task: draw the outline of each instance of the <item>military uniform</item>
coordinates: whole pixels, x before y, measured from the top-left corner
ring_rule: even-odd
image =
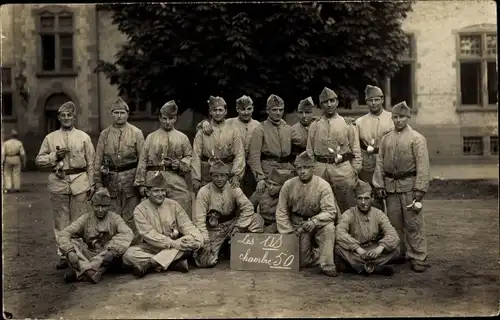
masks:
[[[303,152],[306,151],[308,134],[309,130],[310,123],[303,123],[301,120],[291,127],[291,137],[292,149],[291,153],[292,157],[296,157]],[[298,112],[307,112],[312,113],[314,105],[311,97],[309,97],[300,101],[298,108]]]
[[[133,211],[135,207],[139,202],[139,196],[134,184],[138,162],[144,143],[144,136],[141,130],[135,126],[127,122],[122,126],[118,126],[112,125],[103,130],[100,134],[96,149],[96,155],[94,165],[95,182],[97,188],[104,187],[108,189],[112,199],[114,211],[122,217],[132,230],[136,230],[133,223]],[[111,113],[115,110],[121,110],[129,112],[129,107],[121,98],[117,98],[111,108]]]
[[[3,173],[4,187],[5,192],[12,191],[19,192],[21,184],[21,170],[22,166],[26,164],[26,155],[24,147],[22,142],[17,139],[18,132],[13,129],[11,133],[12,137],[3,143],[1,151]]]

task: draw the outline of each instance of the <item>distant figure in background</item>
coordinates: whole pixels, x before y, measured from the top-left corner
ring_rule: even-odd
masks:
[[[273,169],[273,170],[266,180],[266,190],[262,194],[256,191],[253,194],[250,199],[255,209],[264,220],[264,233],[278,233],[275,214],[279,198],[280,191],[283,185],[288,179],[292,178],[292,174],[290,174]]]
[[[59,243],[59,233],[66,227],[79,218],[82,214],[86,213],[88,208],[87,199],[95,191],[94,180],[94,165],[95,151],[90,136],[85,132],[74,127],[74,123],[76,119],[76,106],[70,101],[63,104],[58,110],[58,119],[61,124],[61,128],[47,135],[43,141],[35,161],[38,167],[51,169],[48,179],[48,188],[51,194],[51,200],[54,219],[54,229],[57,243]],[[56,265],[56,269],[64,269],[69,266],[66,258],[62,254],[57,246],[60,261]]]
[[[362,156],[362,167],[358,178],[368,183],[373,187],[372,181],[373,175],[375,169],[376,157],[379,151],[379,144],[382,137],[387,133],[394,129],[394,125],[391,118],[392,113],[383,109],[384,99],[384,95],[381,89],[375,86],[367,85],[365,92],[365,101],[369,108],[369,113],[355,120],[357,130],[359,135],[359,139]],[[374,194],[373,206],[384,211],[383,199]]]
[[[99,282],[103,273],[113,265],[120,265],[121,261],[121,257],[130,245],[134,237],[133,231],[128,226],[120,216],[112,211],[112,201],[108,190],[104,188],[99,188],[92,198],[93,212],[87,213],[79,218],[61,232],[59,241],[60,249],[67,258],[72,269],[65,274],[65,282],[71,282],[81,280],[84,278],[95,284]]]
[[[353,271],[356,273],[391,275],[395,272],[391,267],[384,265],[398,256],[400,251],[399,246],[400,240],[397,233],[385,213],[371,205],[373,200],[372,190],[369,184],[359,179],[355,189],[356,195],[357,206],[349,209],[340,216],[338,224],[336,228],[336,243],[335,252],[337,256],[335,260],[339,267],[337,271],[346,272]]]
[[[21,168],[26,166],[26,153],[22,142],[17,139],[18,133],[14,128],[11,132],[11,138],[7,140],[2,144],[1,155],[1,161],[3,170],[4,190],[5,193],[12,192],[20,192],[21,180]]]
[[[408,123],[411,113],[405,101],[395,105],[392,110],[392,118],[395,128],[383,137],[380,142],[373,179],[373,183],[379,198],[387,198],[387,216],[398,233],[400,239],[401,255],[406,254],[410,260],[412,268],[415,272],[424,272],[430,265],[426,263],[427,253],[427,246],[424,221],[421,202],[429,186],[429,161],[427,145],[425,137],[410,127]],[[405,260],[404,255],[397,260]]]
[[[236,109],[238,113],[238,117],[226,119],[226,123],[230,125],[239,132],[242,138],[245,151],[246,162],[246,166],[241,188],[247,197],[248,197],[254,192],[256,184],[255,178],[249,165],[248,162],[249,151],[251,138],[254,130],[260,123],[251,117],[254,111],[253,101],[249,96],[244,95],[236,100]],[[213,132],[213,127],[209,120],[204,120],[197,125],[196,130],[202,129],[205,135],[210,136]]]
[[[111,106],[111,112],[114,119],[113,124],[102,131],[97,144],[94,169],[96,188],[104,187],[108,189],[114,206],[113,211],[121,216],[134,232],[133,211],[139,202],[138,192],[135,188],[134,183],[139,156],[142,151],[144,140],[144,136],[141,130],[135,126],[127,122],[129,114],[129,107],[119,96]]]

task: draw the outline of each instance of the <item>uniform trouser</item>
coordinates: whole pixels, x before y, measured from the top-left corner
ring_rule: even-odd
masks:
[[[347,262],[356,272],[360,273],[364,270],[364,266],[367,261],[361,259],[360,255],[355,252],[345,249],[337,245],[335,248],[335,254],[339,260],[339,258]],[[398,256],[400,251],[399,246],[396,249],[388,252],[384,250],[380,256],[373,260],[369,260],[371,264],[375,267],[380,266],[386,264]],[[366,246],[362,246],[362,248],[368,251],[378,246],[378,244],[371,244]]]
[[[166,181],[167,193],[167,197],[174,200],[178,202],[188,215],[190,218],[192,215],[192,197],[187,186],[185,179],[181,176],[175,172],[169,171],[161,171]],[[156,173],[153,171],[147,171],[147,179],[151,178]]]
[[[139,203],[139,198],[135,195],[128,197],[125,192],[118,192],[117,197],[112,198],[112,206],[116,213],[120,215],[130,228],[131,228],[135,235],[133,243],[135,244],[138,239],[140,238],[138,233],[136,229],[133,217],[133,213],[135,208]]]
[[[104,257],[107,253],[107,250],[90,250],[87,244],[81,239],[71,239],[71,243],[72,243],[79,260],[79,269],[77,270],[75,269],[77,275],[77,279],[80,280],[82,279],[84,274],[87,270],[91,270],[103,273],[107,270],[107,266],[102,265]],[[116,259],[120,257],[115,257]]]
[[[139,266],[143,265],[152,260],[158,263],[160,267],[159,271],[163,271],[167,269],[174,261],[178,260],[184,256],[185,251],[180,250],[176,249],[161,249],[153,246],[147,243],[143,242],[143,243],[129,247],[124,254],[122,258],[124,264],[130,266]]]
[[[332,188],[337,203],[341,212],[338,216],[350,208],[356,205],[354,190],[357,182],[357,175],[350,162],[346,161],[339,164],[331,164],[316,162],[314,174],[328,180]]]
[[[427,257],[427,246],[423,213],[422,209],[418,214],[412,210],[407,210],[406,206],[412,203],[413,199],[413,191],[402,193],[388,193],[387,200],[387,215],[391,223],[396,230],[400,239],[400,246],[402,255],[406,254],[411,260],[424,261]]]
[[[288,170],[292,171],[295,169],[293,165],[289,162],[282,162],[266,160],[262,160],[261,163],[262,169],[265,176],[267,177],[269,176],[273,169],[282,170]]]
[[[372,191],[376,190],[375,189],[373,185],[372,180],[374,172],[372,171],[367,171],[363,169],[362,169],[358,175],[359,179],[365,182],[369,183],[372,188]],[[375,194],[374,196],[374,200],[372,204],[372,206],[373,206],[383,211],[384,211],[383,199],[378,198]]]
[[[312,232],[305,232],[300,235],[299,244],[299,255],[300,267],[307,267],[317,265],[321,267],[328,265],[334,265],[335,228],[334,223],[330,222],[323,226],[318,226],[314,228]],[[298,228],[296,224],[295,228]]]
[[[204,246],[194,254],[194,258],[195,262],[198,267],[212,267],[217,264],[220,250],[225,241],[228,240],[237,222],[237,218],[221,223],[214,227],[208,228],[209,241],[204,243]],[[246,231],[253,233],[262,233],[264,230],[264,220],[258,213],[254,213],[252,220]]]
[[[59,249],[59,235],[61,231],[75,221],[89,209],[87,201],[87,192],[76,195],[68,194],[51,194],[51,199],[53,214],[53,223],[57,246],[57,251],[59,256],[63,257],[63,255]]]
[[[21,162],[19,156],[9,156],[5,158],[4,167],[4,188],[8,190],[12,189],[16,190],[20,190],[21,178]]]

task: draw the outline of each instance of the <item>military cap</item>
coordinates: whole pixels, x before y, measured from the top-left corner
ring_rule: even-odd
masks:
[[[69,101],[64,103],[59,107],[58,112],[58,113],[65,112],[69,112],[73,114],[74,115],[76,115],[76,108],[75,104],[71,101]]]
[[[245,108],[249,106],[253,105],[253,100],[248,96],[244,95],[242,96],[236,100],[236,105],[237,109]]]
[[[126,102],[120,97],[118,97],[112,104],[111,108],[111,112],[115,111],[116,110],[122,110],[128,112],[130,112],[130,110]]]
[[[304,99],[299,102],[298,110],[301,111],[312,111],[313,107],[314,107],[314,103],[311,97],[307,97],[309,98]]]
[[[278,169],[274,168],[273,169],[267,179],[269,180],[267,181],[271,181],[280,185],[283,185],[287,180],[291,178],[290,174],[288,174],[284,172],[280,172]]]
[[[146,185],[147,187],[151,188],[155,187],[156,188],[166,188],[167,186],[167,182],[163,176],[163,175],[161,172],[157,172],[156,174],[148,179],[147,178]]]
[[[384,95],[382,91],[379,87],[375,86],[367,85],[365,89],[365,99],[367,99],[375,97],[383,97]]]
[[[321,93],[320,92],[319,99],[320,103],[330,99],[337,99],[338,97],[336,93],[332,90],[326,87],[324,87],[324,88]]]
[[[314,158],[310,157],[308,153],[305,151],[304,151],[296,157],[294,165],[297,166],[313,166],[315,161]]]
[[[372,189],[372,187],[367,183],[359,179],[355,187],[355,192],[356,196],[359,196],[367,193],[371,195]]]
[[[408,117],[412,116],[411,115],[410,111],[411,111],[409,106],[406,103],[406,101],[403,101],[393,106],[392,111],[393,114],[400,115]]]
[[[109,192],[107,188],[101,187],[95,192],[92,198],[92,203],[95,205],[111,205],[111,197]]]
[[[18,136],[18,133],[16,129],[12,129],[11,132],[11,136],[16,137]]]
[[[226,107],[227,105],[227,104],[223,98],[218,96],[217,97],[211,96],[210,96],[208,100],[209,110],[212,110],[213,108],[220,107]]]
[[[210,171],[210,173],[215,173],[230,174],[231,170],[231,168],[220,160],[216,160],[215,162],[211,164]]]
[[[163,115],[177,115],[178,111],[178,107],[175,101],[173,100],[171,100],[167,102],[161,107],[160,112]]]
[[[267,108],[280,107],[284,107],[284,103],[283,99],[278,96],[274,94],[271,94],[268,98],[266,104]]]

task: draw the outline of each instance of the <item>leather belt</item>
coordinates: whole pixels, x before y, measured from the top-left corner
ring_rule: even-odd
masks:
[[[385,177],[392,178],[392,179],[399,180],[410,177],[414,177],[418,174],[417,173],[416,171],[408,171],[410,172],[394,173],[385,172]]]
[[[346,154],[342,154],[342,159],[339,163],[335,163],[335,157],[333,156],[315,156],[315,160],[322,163],[335,164],[339,164],[344,162],[353,160],[354,158],[354,154],[352,153],[344,153]]]
[[[116,166],[112,166],[110,167],[110,171],[119,172],[121,172],[133,169],[137,167],[138,162],[130,162],[132,163],[128,163]]]
[[[149,165],[151,166],[147,166],[146,169],[148,171],[176,171],[171,166],[167,165]]]
[[[280,163],[286,163],[291,162],[291,155],[285,156],[279,156],[268,154],[261,154],[261,160],[272,161],[274,161]]]
[[[367,147],[368,147],[363,140],[360,140],[360,148],[365,151],[367,151]],[[375,147],[373,152],[371,153],[375,154],[378,154],[379,152],[379,148],[377,147]]]
[[[291,152],[291,156],[296,156],[300,154],[305,151],[306,151],[306,148],[304,148],[294,144],[292,144]]]
[[[213,158],[219,160],[226,164],[228,164],[234,161],[234,155],[232,156],[230,156],[222,158]],[[201,161],[208,162],[208,161],[210,158],[206,156],[202,155],[201,157]]]
[[[69,169],[65,169],[64,171],[65,175],[70,175],[82,173],[87,171],[87,169],[85,168],[71,168]]]

